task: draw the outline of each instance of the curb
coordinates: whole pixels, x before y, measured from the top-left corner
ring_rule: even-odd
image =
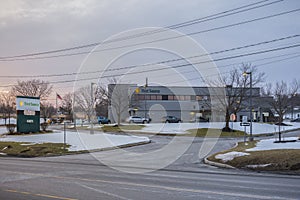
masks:
[[[113,150],[121,148],[126,148],[136,146],[147,144],[151,143],[151,140],[147,141],[137,142],[136,143],[126,144],[112,147],[108,147],[99,149],[85,150],[86,151],[90,153],[96,152],[105,151]]]
[[[222,163],[211,161],[208,160],[208,157],[213,156],[211,155],[206,157],[205,157],[203,162],[206,164],[213,166],[219,167],[222,168],[232,169],[236,169],[236,168],[230,165]],[[230,149],[236,148],[238,146],[238,142],[234,143],[236,144]],[[217,152],[216,156],[218,154]]]
[[[210,161],[206,158],[208,157],[204,158],[204,163],[209,165],[218,167],[223,168],[232,169],[236,169],[236,168],[230,165],[216,162]]]

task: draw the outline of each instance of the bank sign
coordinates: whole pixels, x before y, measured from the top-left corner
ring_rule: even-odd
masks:
[[[20,110],[25,111],[40,111],[40,100],[39,98],[29,97],[17,97],[16,100],[16,106],[17,110],[22,111]]]
[[[138,93],[148,93],[155,94],[160,93],[160,90],[156,89],[153,89],[149,88],[151,89],[140,88],[136,88],[135,92]]]

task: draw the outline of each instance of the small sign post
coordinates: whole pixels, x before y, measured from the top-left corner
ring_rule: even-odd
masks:
[[[240,126],[244,126],[244,143],[246,143],[246,127],[251,125],[250,124],[248,121],[248,120],[247,116],[243,116],[242,119],[242,123],[241,121]]]

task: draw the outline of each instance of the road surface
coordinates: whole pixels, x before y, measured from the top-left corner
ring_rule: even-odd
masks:
[[[99,162],[95,157],[100,158],[108,157],[112,155],[112,151],[102,152],[97,152],[93,155],[89,154],[71,155],[58,157],[38,158],[1,158],[0,171],[0,199],[5,199],[9,200],[14,199],[45,199],[49,200],[54,199],[68,200],[79,199],[85,200],[90,199],[119,199],[123,200],[136,199],[147,199],[151,200],[156,199],[209,199],[300,199],[300,176],[292,175],[285,175],[261,173],[239,170],[221,169],[203,164],[198,155],[199,149],[203,141],[203,138],[196,138],[189,149],[175,162],[166,168],[146,173],[140,174],[125,173],[106,166]],[[128,148],[127,151],[140,152],[153,151],[160,148],[169,142],[173,138],[168,136],[153,136],[150,144]],[[216,152],[233,146],[237,139],[220,139],[212,152]],[[183,137],[183,143],[189,140]],[[131,170],[135,168],[130,166]]]

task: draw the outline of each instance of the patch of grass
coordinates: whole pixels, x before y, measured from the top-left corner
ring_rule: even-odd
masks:
[[[293,170],[299,170],[300,173],[300,150],[293,149],[287,150],[283,149],[285,150],[275,150],[259,151],[251,152],[250,155],[246,156],[238,157],[230,161],[228,161],[228,164],[234,166],[238,168],[249,168],[249,165],[259,165],[270,164],[270,165],[263,167],[258,167],[253,169],[256,170],[272,171]]]
[[[70,147],[70,145],[66,145],[66,149],[64,151],[64,145],[61,143],[45,143],[39,144],[20,142],[0,142],[0,152],[5,155],[9,156],[28,157],[48,156],[59,155],[63,154],[68,152],[68,147]]]
[[[121,132],[135,130],[140,130],[146,126],[144,125],[123,125],[119,126],[115,125],[115,126],[108,125],[104,125],[104,126],[97,130],[100,130],[104,132]]]
[[[198,129],[190,129],[186,131],[190,133],[188,134],[183,135],[185,136],[202,137],[208,136],[209,137],[240,137],[244,136],[244,132],[241,131],[227,132],[222,131],[220,135],[220,133],[221,129],[215,129],[202,128]],[[208,131],[209,129],[209,133]]]
[[[255,147],[257,141],[253,141],[251,142],[247,142],[247,146],[242,142],[238,143],[238,146],[229,150],[217,153],[209,157],[208,160],[215,162],[224,163],[232,166],[238,168],[249,169],[259,171],[293,171],[300,174],[300,149],[280,149],[276,150],[254,151],[245,151],[248,149]],[[225,162],[219,159],[214,158],[218,154],[224,154],[232,151],[243,152],[249,153],[250,155],[243,156],[237,157],[229,161]],[[254,168],[250,166],[256,165],[258,166]],[[262,165],[270,164],[266,166],[262,166]]]

